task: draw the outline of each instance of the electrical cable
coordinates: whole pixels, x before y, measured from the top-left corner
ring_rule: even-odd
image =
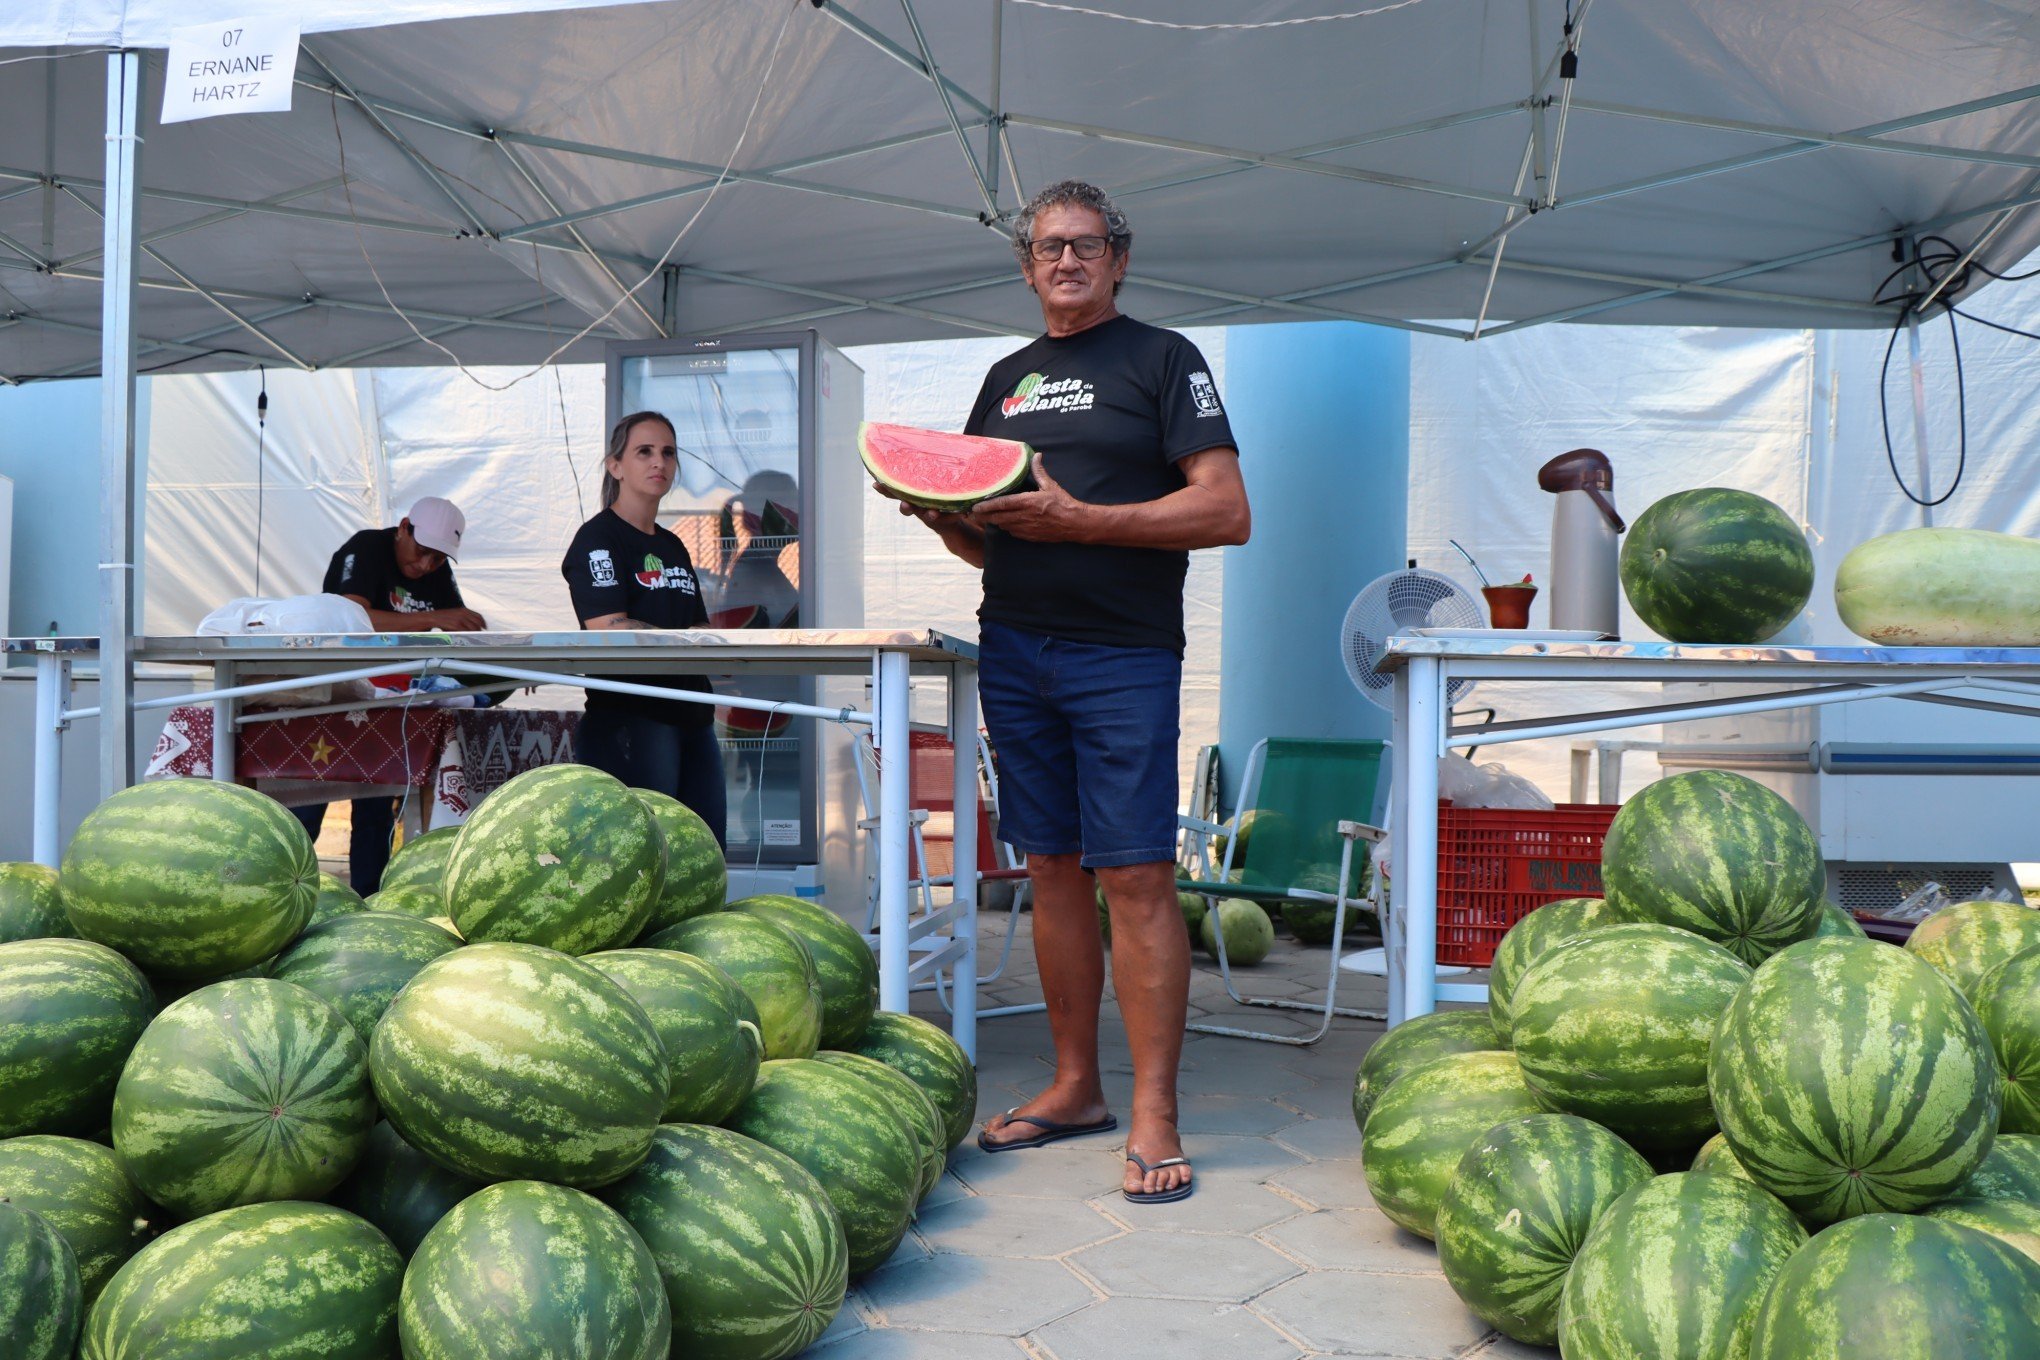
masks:
[[[1010,0],[1015,4],[1087,17],[1110,19],[1141,26],[1188,32],[1229,31],[1254,31],[1295,27],[1314,24],[1367,18],[1415,6],[1423,0],[1403,0],[1369,9],[1307,16],[1282,20],[1250,22],[1182,23],[1161,20],[1047,0]]]
[[[254,577],[254,597],[261,598],[265,478],[266,420],[269,402],[266,386],[266,366],[258,365],[260,388],[257,401],[258,439],[256,454],[257,490]]]

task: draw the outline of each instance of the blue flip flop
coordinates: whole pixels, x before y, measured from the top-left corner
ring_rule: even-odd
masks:
[[[1188,1198],[1195,1188],[1195,1182],[1194,1178],[1170,1190],[1151,1192],[1121,1191],[1129,1203],[1150,1205],[1169,1203]],[[1190,1166],[1189,1159],[1180,1156],[1161,1159],[1151,1164],[1129,1149],[1125,1153],[1125,1158],[1138,1166],[1144,1175],[1173,1166]]]
[[[1118,1127],[1116,1117],[1109,1115],[1098,1121],[1080,1124],[1063,1123],[1038,1117],[1018,1114],[1017,1107],[1004,1113],[1006,1123],[1018,1122],[1034,1125],[1043,1131],[1039,1134],[1019,1139],[994,1141],[988,1138],[988,1131],[980,1129],[977,1138],[978,1147],[988,1153],[998,1153],[1038,1147],[1066,1139],[1112,1131]]]

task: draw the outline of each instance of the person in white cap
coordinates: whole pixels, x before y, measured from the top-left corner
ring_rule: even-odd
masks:
[[[321,591],[351,598],[366,609],[374,628],[383,631],[478,631],[487,627],[481,615],[465,606],[449,563],[458,556],[465,527],[465,516],[452,502],[437,496],[418,499],[396,527],[363,530],[351,537],[332,555]]]

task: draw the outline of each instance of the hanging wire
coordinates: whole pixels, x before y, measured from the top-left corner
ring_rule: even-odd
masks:
[[[1945,237],[1929,236],[1916,239],[1913,258],[1902,262],[1883,277],[1873,295],[1873,303],[1898,305],[1898,313],[1890,330],[1880,369],[1879,394],[1880,420],[1887,463],[1896,485],[1909,501],[1923,508],[1935,508],[1950,500],[1962,483],[1966,470],[1967,437],[1966,386],[1954,300],[1968,285],[1972,266],[1997,278],[2005,277],[1969,261],[1940,290],[1949,327],[1954,364],[1958,419],[1958,457],[1954,477],[1946,490],[1928,500],[1908,485],[1897,463],[1888,402],[1888,380],[1890,364],[1899,335],[1914,318],[1913,306],[1944,280],[1935,270],[1946,270],[1960,263],[1962,253]],[[1885,292],[1903,273],[1916,272],[1924,284],[1887,297]],[[1920,248],[1928,245],[1939,247],[1930,253]]]
[[[1046,10],[1120,21],[1135,25],[1180,31],[1202,32],[1213,31],[1254,31],[1278,29],[1314,24],[1368,18],[1418,5],[1423,0],[1403,0],[1369,9],[1260,22],[1180,23],[1058,2],[1058,0],[1010,0],[1010,3]]]

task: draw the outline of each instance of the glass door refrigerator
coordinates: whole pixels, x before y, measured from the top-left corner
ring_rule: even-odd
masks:
[[[673,422],[680,454],[676,481],[661,508],[660,520],[684,542],[704,586],[712,626],[723,629],[862,627],[862,522],[868,488],[855,444],[863,406],[863,372],[812,330],[729,337],[613,342],[606,348],[606,398],[610,426],[627,412],[656,411]],[[753,890],[818,892],[825,842],[855,835],[854,774],[847,736],[823,724],[719,706],[716,716],[728,787],[728,858],[734,878],[752,869]],[[840,693],[842,681],[755,676],[714,680],[719,693],[811,703]]]

